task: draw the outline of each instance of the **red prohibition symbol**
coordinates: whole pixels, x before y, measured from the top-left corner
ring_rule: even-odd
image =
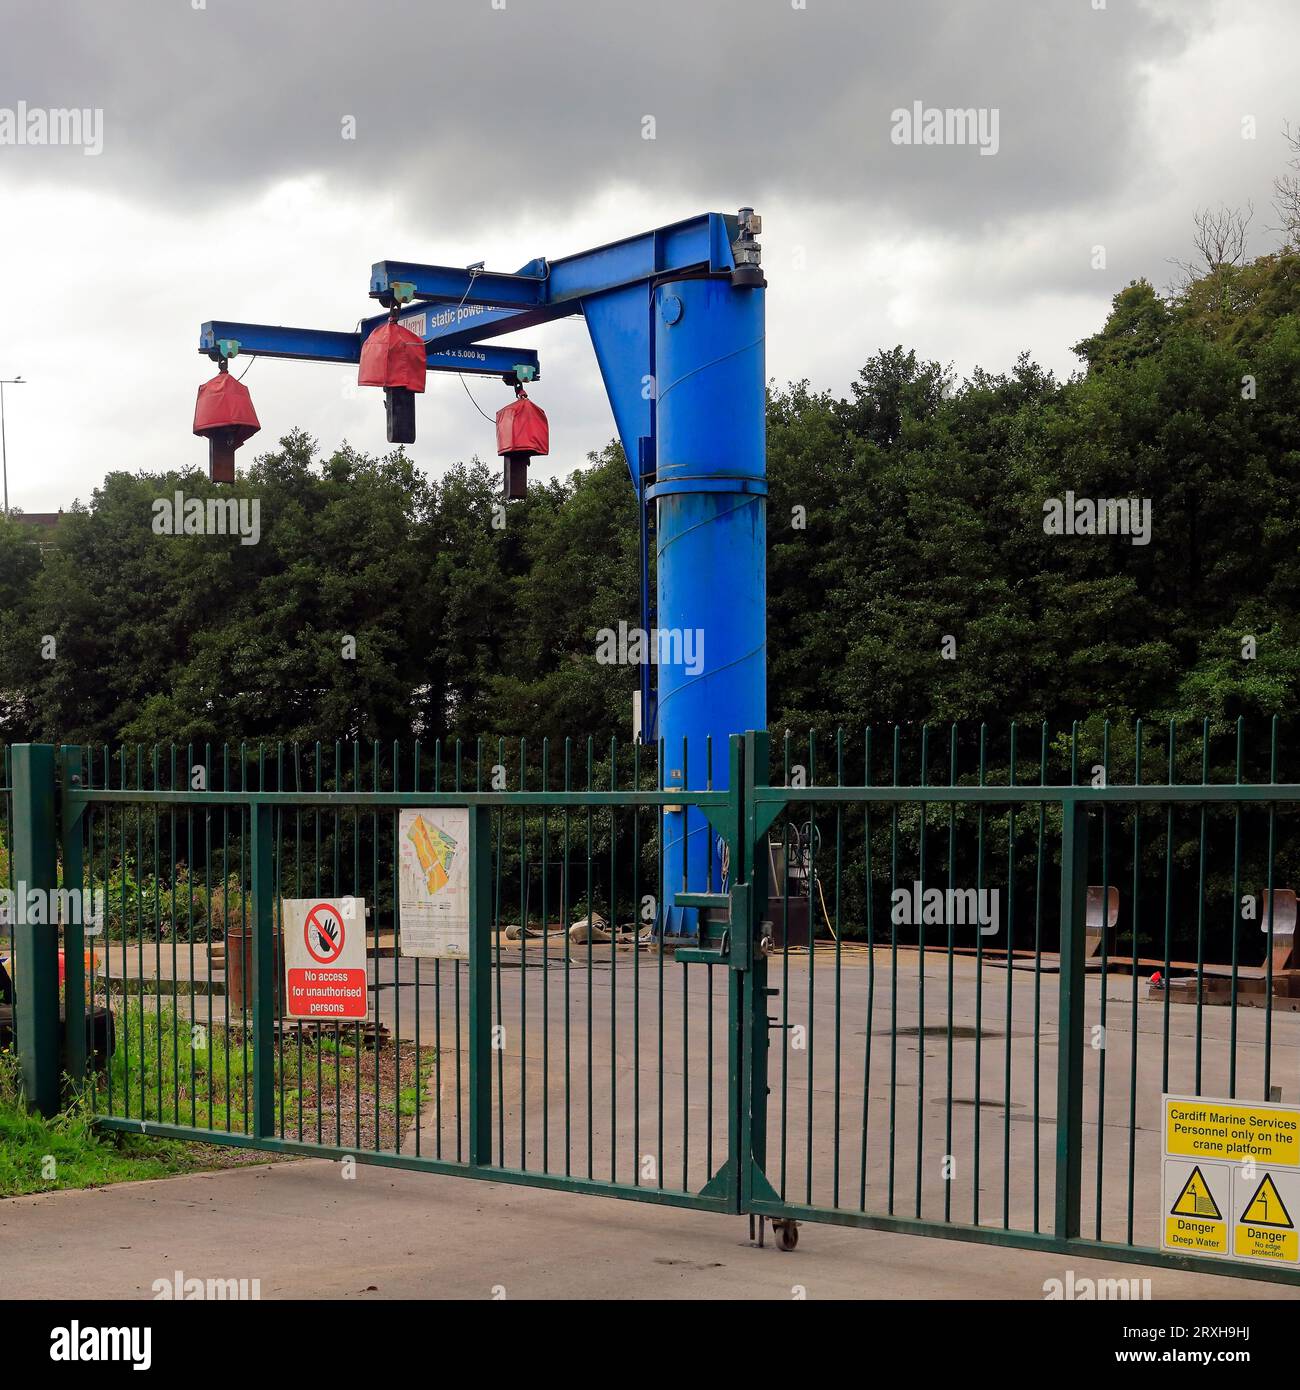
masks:
[[[340,956],[344,944],[345,929],[342,917],[329,905],[321,903],[314,906],[307,915],[304,927],[305,943],[312,958],[321,965],[332,965]]]

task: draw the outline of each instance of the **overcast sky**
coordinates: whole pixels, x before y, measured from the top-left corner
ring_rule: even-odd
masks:
[[[1288,0],[850,0],[236,0],[0,0],[0,141],[6,110],[73,107],[102,110],[102,152],[0,143],[0,376],[31,379],[5,391],[11,505],[36,512],[87,500],[106,471],[206,465],[206,444],[190,435],[195,390],[212,368],[196,351],[199,324],[210,317],[349,330],[376,306],[367,297],[369,265],[386,258],[514,270],[535,256],[557,257],[706,210],[758,209],[768,278],[768,375],[844,392],[869,354],[898,342],[957,368],[1008,369],[1022,349],[1063,375],[1077,365],[1069,346],[1102,323],[1111,294],[1137,275],[1167,285],[1172,255],[1190,257],[1191,214],[1199,205],[1255,201],[1253,250],[1271,245],[1270,183],[1286,158],[1281,125],[1300,120],[1300,5]],[[240,459],[302,425],[330,449],[343,440],[385,452],[382,395],[355,387],[353,368],[257,360],[246,378],[264,427]],[[566,320],[519,337],[542,353],[544,379],[533,393],[552,421],[550,471],[565,473],[613,436],[613,423],[582,320]],[[454,376],[434,376],[418,406],[417,461],[433,474],[472,454],[493,458],[494,437]],[[914,105],[997,111],[997,148],[895,144],[891,112]],[[468,379],[488,415],[509,399],[499,382]]]

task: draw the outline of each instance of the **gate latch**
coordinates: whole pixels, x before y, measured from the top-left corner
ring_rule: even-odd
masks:
[[[697,909],[698,915],[698,943],[688,947],[679,947],[674,954],[678,962],[729,966],[734,969],[743,970],[749,967],[750,895],[748,884],[736,883],[729,893],[693,893],[679,892],[674,895],[675,906]]]

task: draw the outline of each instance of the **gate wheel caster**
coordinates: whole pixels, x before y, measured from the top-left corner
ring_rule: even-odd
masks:
[[[772,1221],[773,1230],[778,1248],[786,1252],[794,1250],[798,1243],[798,1222],[794,1220],[776,1219]]]

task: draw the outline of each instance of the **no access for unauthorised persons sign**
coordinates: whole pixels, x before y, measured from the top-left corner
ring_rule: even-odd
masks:
[[[289,1019],[320,1022],[363,1022],[369,1014],[365,960],[365,900],[355,899],[282,899],[285,951],[285,1014]]]

